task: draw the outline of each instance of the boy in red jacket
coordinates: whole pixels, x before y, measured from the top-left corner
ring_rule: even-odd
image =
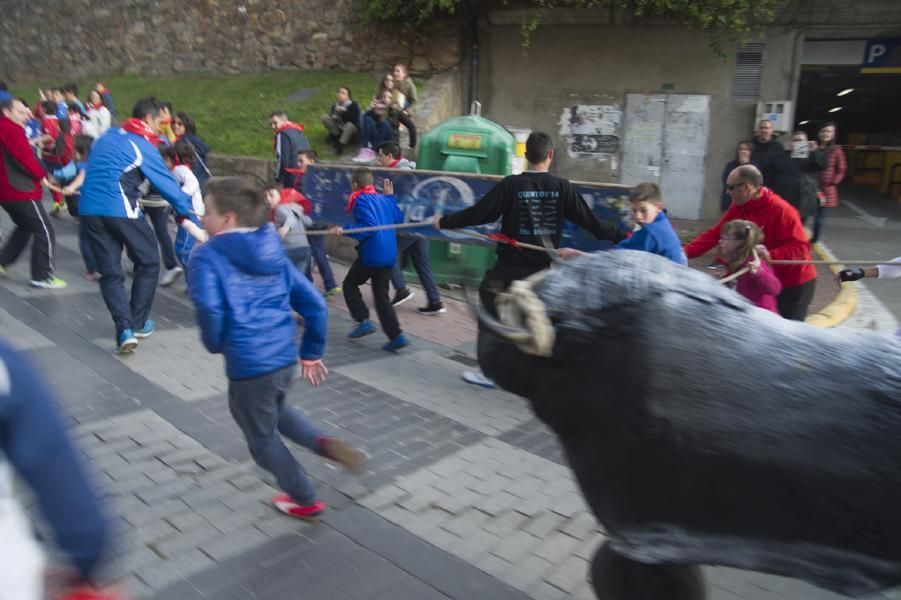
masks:
[[[55,239],[53,227],[41,203],[42,192],[41,183],[45,181],[46,173],[32,152],[24,127],[28,117],[28,108],[19,99],[8,99],[0,103],[0,152],[4,160],[0,162],[0,205],[8,214],[16,226],[10,238],[0,252],[0,274],[5,274],[7,266],[16,260],[33,237],[30,284],[35,287],[54,289],[66,288],[66,283],[53,275],[53,262]]]

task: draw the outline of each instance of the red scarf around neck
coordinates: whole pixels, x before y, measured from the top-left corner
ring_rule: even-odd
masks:
[[[377,194],[377,191],[373,185],[367,185],[352,192],[348,199],[348,206],[347,208],[348,212],[352,213],[356,201],[359,196],[365,194]]]
[[[153,132],[149,126],[144,122],[132,116],[121,123],[121,128],[128,132],[141,136],[156,147],[160,140],[159,136]]]
[[[279,134],[289,129],[293,129],[302,132],[304,131],[304,126],[290,121],[286,121],[285,123],[278,127],[274,135],[273,142],[273,152],[277,147],[277,139]]]

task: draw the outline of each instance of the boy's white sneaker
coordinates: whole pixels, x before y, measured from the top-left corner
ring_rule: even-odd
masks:
[[[165,270],[160,280],[160,286],[166,287],[174,283],[177,278],[183,273],[183,269],[179,266],[177,266],[172,269]]]

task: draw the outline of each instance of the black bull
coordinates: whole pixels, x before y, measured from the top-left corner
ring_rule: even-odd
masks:
[[[480,325],[479,360],[485,372],[503,388],[528,399],[537,415],[556,433],[588,504],[609,535],[612,551],[645,564],[714,564],[795,577],[837,592],[857,595],[901,584],[901,339],[811,327],[756,308],[710,277],[647,253],[618,251],[593,255],[556,267],[535,288],[556,333],[551,357],[528,355],[484,319]]]

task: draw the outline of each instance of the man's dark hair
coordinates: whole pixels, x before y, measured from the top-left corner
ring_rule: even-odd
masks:
[[[400,159],[402,156],[401,148],[399,144],[395,141],[390,140],[384,142],[379,145],[379,151],[385,154],[390,156],[395,159]]]
[[[78,95],[78,89],[76,84],[72,83],[68,83],[63,86],[61,90],[65,93],[70,93],[76,96]]]
[[[287,120],[288,118],[287,113],[282,110],[278,110],[276,111],[271,112],[269,118],[277,117],[278,118]]]
[[[211,199],[219,214],[235,213],[238,226],[245,227],[258,228],[267,222],[269,210],[265,202],[264,196],[252,181],[243,177],[230,176],[232,177],[213,177],[205,184],[204,193],[207,202]]]
[[[339,90],[343,89],[347,91],[348,97],[351,101],[353,99],[351,90],[348,86],[344,85],[339,85],[337,89],[338,90]]]
[[[373,184],[374,182],[373,174],[371,170],[364,168],[357,168],[352,173],[352,182],[359,188],[365,187]]]
[[[541,132],[532,132],[529,136],[526,142],[526,150],[525,154],[527,161],[531,164],[537,164],[543,162],[546,158],[548,153],[554,149],[554,144],[552,139],[548,134]]]
[[[160,107],[168,110],[171,115],[173,109],[173,105],[171,101],[160,101]]]
[[[196,135],[196,124],[193,118],[189,113],[185,112],[179,112],[176,116],[182,123],[187,133],[194,135]]]
[[[159,114],[161,107],[160,103],[154,96],[148,96],[138,100],[135,104],[132,111],[132,117],[141,120],[143,120],[146,116],[151,115],[155,116]]]
[[[0,101],[0,111],[11,111],[14,100],[13,98],[7,98]]]

